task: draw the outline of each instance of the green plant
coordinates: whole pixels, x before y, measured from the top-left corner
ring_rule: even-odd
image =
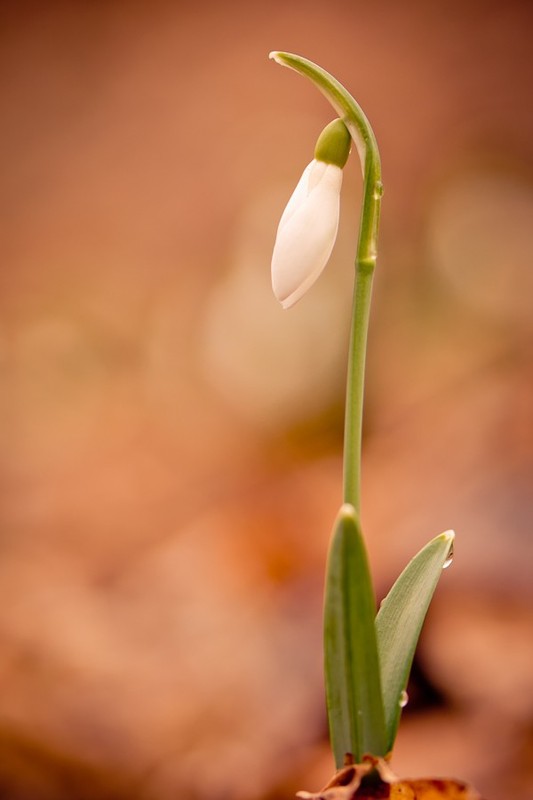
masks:
[[[372,283],[375,268],[382,190],[380,157],[376,139],[368,120],[355,100],[335,78],[307,59],[289,53],[273,52],[270,57],[310,79],[328,99],[339,117],[327,126],[318,140],[313,161],[307,167],[280,221],[272,262],[273,290],[285,308],[298,301],[320,274],[329,257],[336,237],[342,173],[353,141],[358,152],[363,171],[364,189],[355,264],[354,295],[347,382],[344,446],[344,502],[335,521],[327,564],[324,615],[324,644],[326,692],[331,742],[337,769],[354,762],[361,763],[365,756],[384,758],[392,751],[405,698],[406,686],[422,624],[441,572],[451,562],[454,533],[449,530],[430,541],[404,569],[376,614],[374,591],[359,517],[360,509],[361,444],[365,361]]]

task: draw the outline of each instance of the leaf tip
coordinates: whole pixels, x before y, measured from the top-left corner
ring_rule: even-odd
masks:
[[[353,518],[357,516],[356,508],[350,503],[345,503],[340,507],[338,517],[341,518]]]
[[[445,542],[449,544],[449,550],[453,550],[454,542],[456,534],[454,530],[450,529],[442,533],[438,538]]]
[[[354,525],[359,529],[359,518],[357,510],[352,504],[348,503],[343,503],[340,508],[337,515],[336,521],[336,525],[344,523],[348,523]]]
[[[444,540],[448,546],[446,557],[443,565],[443,569],[448,568],[452,563],[454,555],[454,546],[455,532],[452,530],[448,530],[441,535]]]

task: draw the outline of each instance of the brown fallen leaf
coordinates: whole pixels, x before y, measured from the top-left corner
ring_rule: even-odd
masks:
[[[387,798],[391,800],[482,800],[479,794],[466,783],[454,780],[430,778],[414,780],[398,780],[385,760],[368,756],[359,764],[348,764],[337,772],[324,788],[317,793],[298,792],[296,796],[304,800],[376,800]]]
[[[397,782],[392,785],[390,795],[391,800],[427,800],[481,800],[480,796],[474,789],[463,782],[445,779],[421,779],[417,780],[410,780]]]

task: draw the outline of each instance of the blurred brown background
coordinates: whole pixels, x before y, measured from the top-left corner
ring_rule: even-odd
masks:
[[[402,776],[449,775],[473,781],[489,800],[524,800],[533,794],[533,636],[531,557],[533,198],[532,5],[519,0],[430,3],[419,0],[300,2],[73,2],[3,2],[0,8],[2,210],[0,299],[0,797],[11,800],[223,798],[255,800],[291,797],[297,788],[317,789],[330,775],[321,672],[321,592],[328,533],[340,502],[343,385],[360,172],[354,157],[346,170],[340,235],[331,263],[318,284],[292,312],[282,312],[269,292],[269,259],[278,218],[324,124],[333,116],[325,100],[305,80],[267,61],[270,49],[302,53],[330,70],[356,95],[372,121],[382,150],[385,188],[380,256],[371,329],[365,428],[363,518],[380,597],[419,546],[447,527],[458,531],[455,563],[442,579],[423,637],[393,765]]]

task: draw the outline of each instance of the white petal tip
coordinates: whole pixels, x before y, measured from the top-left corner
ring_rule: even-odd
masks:
[[[294,299],[292,296],[282,300],[282,299],[277,298],[284,311],[290,308],[294,305],[296,304],[298,298]]]
[[[292,307],[298,303],[307,292],[307,286],[300,286],[288,296],[280,296],[274,290],[274,295],[284,310],[286,310]]]
[[[286,297],[280,297],[274,289],[273,292],[275,298],[284,310],[287,310],[295,304],[299,298],[293,296],[293,295]]]

